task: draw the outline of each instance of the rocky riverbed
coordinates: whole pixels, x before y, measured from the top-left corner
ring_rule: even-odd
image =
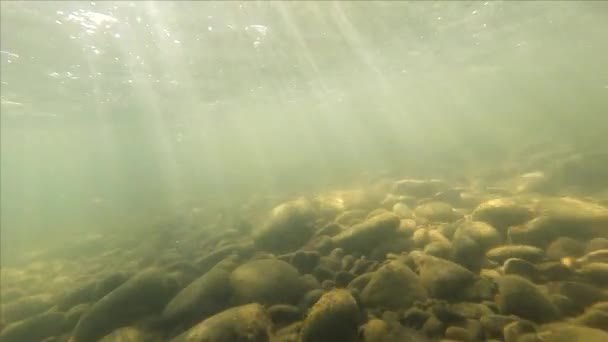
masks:
[[[220,225],[213,229],[177,224],[139,234],[128,231],[106,236],[77,237],[77,251],[47,254],[23,267],[2,268],[0,293],[2,310],[0,342],[67,341],[73,342],[114,341],[188,341],[211,342],[256,341],[347,342],[436,341],[577,342],[608,341],[608,210],[599,199],[543,192],[521,185],[500,188],[488,186],[453,184],[440,180],[403,179],[379,182],[366,188],[334,191],[286,200],[263,213],[264,219]]]

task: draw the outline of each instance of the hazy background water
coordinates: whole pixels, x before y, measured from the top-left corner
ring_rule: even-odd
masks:
[[[105,2],[21,2],[1,1],[1,217],[3,261],[42,242],[67,238],[70,234],[110,228],[130,229],[179,212],[219,206],[246,198],[251,193],[303,193],[326,187],[338,187],[384,174],[421,176],[463,176],[521,154],[532,144],[603,146],[608,125],[608,3],[603,1],[459,2],[452,1],[422,2],[236,2]]]

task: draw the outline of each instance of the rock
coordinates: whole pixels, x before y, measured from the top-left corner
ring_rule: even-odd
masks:
[[[129,279],[131,275],[124,272],[113,272],[102,279],[98,281],[93,292],[93,296],[94,300],[98,300],[112,291],[121,285]]]
[[[505,245],[507,246],[496,247],[490,250],[486,253],[486,257],[491,260],[502,264],[505,261],[510,258],[516,258],[525,260],[531,262],[537,262],[541,260],[544,256],[544,251],[537,247],[525,245]]]
[[[384,213],[373,217],[359,224],[355,224],[341,233],[331,238],[334,245],[342,248],[348,252],[355,251],[362,252],[371,250],[374,245],[379,243],[394,236],[399,225],[400,221],[398,217],[391,213]]]
[[[332,236],[336,235],[345,229],[344,228],[343,226],[339,224],[334,222],[330,222],[315,232],[314,236],[326,235],[331,237]]]
[[[536,325],[532,322],[524,320],[519,320],[507,324],[503,329],[504,342],[517,342],[521,341],[521,337],[527,334],[534,333],[536,332]]]
[[[417,300],[422,300],[426,298],[426,293],[420,284],[418,277],[414,272],[397,260],[388,263],[380,267],[373,275],[361,293],[361,300],[366,307],[378,307],[386,309],[404,309],[408,308]]]
[[[397,229],[397,234],[400,236],[407,238],[411,237],[414,233],[416,231],[417,227],[416,221],[411,219],[401,219],[400,222],[399,226]]]
[[[281,304],[296,303],[305,292],[305,287],[304,287],[298,272],[294,267],[287,263],[276,259],[263,259],[248,262],[236,268],[230,275],[230,283],[233,289],[234,297],[234,301],[241,304],[256,302],[263,304]]]
[[[413,328],[418,330],[422,328],[427,319],[431,316],[431,314],[421,309],[416,307],[412,307],[405,312],[400,320],[400,322],[403,326]]]
[[[442,242],[436,241],[438,242],[432,242],[426,245],[423,251],[425,254],[444,259],[448,260],[452,258],[454,254],[454,250],[451,243],[447,242]]]
[[[427,220],[433,222],[452,222],[462,218],[462,214],[454,210],[449,204],[442,202],[429,202],[418,206],[414,211],[415,218],[420,219]]]
[[[452,299],[458,299],[466,288],[474,283],[475,279],[475,274],[463,267],[450,261],[426,255],[417,258],[417,262],[419,269],[419,275],[421,284],[427,291],[430,297],[449,300]]]
[[[175,342],[204,342],[227,341],[246,341],[265,342],[270,340],[272,323],[268,314],[261,304],[254,303],[235,307],[228,309],[206,319],[170,341]]]
[[[496,314],[489,314],[481,317],[479,321],[482,326],[484,332],[486,336],[499,339],[503,337],[503,330],[505,326],[517,320],[517,316],[511,316]]]
[[[65,318],[63,314],[58,312],[46,312],[9,325],[2,330],[0,334],[0,341],[7,342],[41,341],[48,337],[59,335],[64,332],[65,326]]]
[[[311,309],[305,320],[301,333],[301,342],[311,342],[356,341],[358,330],[358,325],[361,317],[357,303],[348,290],[342,289],[337,289],[324,294],[316,304]]]
[[[234,258],[227,258],[216,265],[210,270],[192,282],[173,297],[164,309],[162,315],[164,319],[170,322],[176,322],[180,321],[185,322],[186,325],[195,323],[202,318],[212,315],[224,309],[231,294],[231,290],[229,280],[230,273],[235,269],[237,265]]]
[[[576,324],[592,328],[600,329],[608,332],[608,302],[601,302],[597,304],[592,306],[585,310],[583,314],[573,319],[572,322]]]
[[[387,254],[399,254],[406,251],[410,250],[412,247],[412,243],[410,239],[402,237],[397,237],[384,241],[376,246],[372,250],[369,254],[370,259],[379,260],[385,259]]]
[[[608,263],[598,262],[593,262],[584,265],[579,269],[577,273],[582,277],[598,285],[603,287],[608,285]]]
[[[552,281],[563,281],[573,279],[575,274],[574,270],[570,267],[561,262],[544,262],[542,263],[536,264],[536,267],[539,272],[543,280]]]
[[[140,329],[132,327],[125,327],[118,329],[107,335],[102,338],[99,342],[137,342],[141,341],[152,342],[159,342],[164,340],[159,336],[155,336],[153,333],[144,331]]]
[[[355,278],[349,283],[348,288],[352,290],[355,289],[362,291],[372,278],[375,273],[373,272],[368,272],[360,275]]]
[[[413,243],[414,246],[418,248],[422,248],[423,247],[430,242],[430,239],[428,230],[424,228],[420,228],[415,230],[413,235],[411,239]]]
[[[461,327],[451,326],[446,329],[445,336],[447,339],[457,341],[476,341],[474,338],[467,329]]]
[[[499,282],[499,294],[496,300],[501,313],[506,314],[513,314],[523,318],[538,322],[545,322],[554,320],[558,318],[558,312],[547,296],[542,292],[531,282],[521,277],[514,275],[504,275]]]
[[[533,213],[531,209],[523,205],[519,201],[514,198],[498,198],[482,203],[473,211],[472,215],[473,221],[481,221],[489,223],[494,227],[504,232],[508,227],[521,224],[527,221],[533,217]]]
[[[573,305],[573,311],[581,312],[585,308],[594,303],[602,301],[608,301],[608,293],[601,289],[589,284],[579,282],[567,281],[556,283],[553,284],[553,292],[557,294],[562,295],[570,299]]]
[[[503,268],[503,272],[506,276],[511,274],[520,276],[534,282],[540,280],[540,273],[534,264],[522,259],[514,258],[510,258],[505,261]]]
[[[128,325],[143,317],[160,312],[165,305],[177,290],[177,281],[154,269],[140,272],[94,304],[82,317],[74,330],[71,342],[94,341],[106,335],[115,329]]]
[[[28,297],[23,297],[3,306],[2,309],[2,318],[5,323],[15,322],[41,313],[48,310],[53,305],[43,296],[30,296]]]
[[[579,266],[590,263],[608,263],[608,249],[601,249],[591,252],[587,253],[583,256],[575,260],[576,267],[577,266]]]
[[[546,253],[548,259],[553,260],[560,260],[565,257],[578,257],[584,255],[585,246],[584,244],[574,239],[566,237],[559,237],[551,242],[547,248]]]
[[[424,323],[421,330],[425,333],[425,335],[432,338],[436,338],[444,335],[446,328],[445,324],[435,316],[431,315]]]
[[[420,198],[429,197],[442,190],[446,188],[446,184],[442,181],[438,180],[423,180],[409,179],[399,180],[400,181],[395,182],[392,188],[391,193],[399,195],[409,195]]]
[[[278,304],[280,305],[274,305],[268,308],[268,314],[275,326],[285,326],[297,321],[301,318],[301,313],[300,308],[296,306],[290,305]]]
[[[466,318],[461,314],[445,302],[436,302],[431,308],[432,314],[440,320],[447,325],[449,325],[460,322],[464,321]]]
[[[287,252],[298,248],[304,245],[312,236],[314,232],[313,221],[315,217],[315,211],[309,201],[303,198],[301,198],[281,204],[272,210],[268,219],[262,226],[254,232],[254,239],[255,243],[259,248],[275,252]]]
[[[603,228],[608,222],[608,208],[595,204],[571,198],[543,198],[536,203],[536,210],[540,215],[527,223],[509,228],[509,237],[513,243],[534,245],[544,247],[551,241],[559,237],[569,237],[582,239],[586,239],[594,237],[603,237],[607,234]]]
[[[364,220],[366,212],[363,210],[360,209],[356,210],[350,210],[346,211],[339,215],[335,218],[334,222],[343,226],[351,226],[358,223],[362,222]]]
[[[337,287],[345,288],[346,286],[357,276],[352,273],[345,271],[339,271],[335,276],[334,281]]]
[[[328,268],[320,265],[314,269],[312,273],[319,282],[322,282],[326,280],[330,280],[335,278],[335,272]]]
[[[57,309],[61,311],[66,311],[75,306],[79,304],[84,303],[90,302],[96,299],[94,291],[95,291],[97,284],[95,281],[65,292],[57,301]]]
[[[235,253],[246,254],[246,252],[253,247],[251,244],[230,244],[214,250],[211,252],[206,254],[200,258],[196,260],[195,264],[196,264],[198,268],[200,273],[199,275],[203,275],[211,269],[217,264],[224,259],[230,256]]]
[[[411,219],[413,216],[413,211],[408,205],[404,203],[398,202],[393,205],[392,210],[400,219]]]
[[[453,260],[457,263],[465,267],[470,270],[477,272],[481,268],[485,258],[484,249],[473,239],[467,236],[459,236],[452,241],[453,251]]]
[[[291,259],[291,264],[298,269],[299,272],[303,274],[307,273],[311,273],[313,269],[317,266],[321,257],[319,253],[315,251],[297,251]]]
[[[301,312],[307,312],[321,297],[325,292],[321,289],[313,289],[315,290],[311,290],[304,295],[297,306],[300,308]]]
[[[347,255],[343,257],[341,263],[341,270],[350,270],[353,266],[356,260],[356,258],[352,255]]]
[[[501,244],[502,240],[500,233],[488,223],[479,221],[473,221],[471,222],[464,222],[458,227],[454,234],[454,239],[458,239],[464,237],[469,237],[478,243],[484,251]]]
[[[325,291],[329,291],[335,288],[335,284],[333,280],[328,279],[321,282],[321,288],[325,290]]]
[[[608,333],[604,331],[597,329],[586,327],[573,325],[565,323],[555,323],[547,325],[541,327],[537,335],[543,342],[603,342],[608,341]]]
[[[77,324],[81,317],[88,311],[89,311],[92,305],[90,304],[78,304],[70,309],[65,315],[65,323],[66,329],[72,330]]]
[[[387,323],[380,319],[370,319],[366,324],[362,326],[361,333],[360,334],[364,342],[384,342],[387,338],[390,332],[390,328]]]
[[[391,213],[392,212],[384,208],[377,208],[368,213],[368,214],[365,219],[368,220],[378,215],[383,214]]]
[[[585,253],[588,253],[603,249],[608,249],[608,238],[595,238],[590,240],[587,244],[585,251]]]
[[[493,311],[484,304],[468,302],[462,302],[458,303],[450,304],[450,306],[453,310],[457,312],[465,318],[470,319],[479,319],[483,316],[493,314]]]

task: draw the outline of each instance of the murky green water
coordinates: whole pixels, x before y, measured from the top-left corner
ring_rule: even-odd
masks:
[[[137,241],[157,251],[188,250],[187,261],[201,256],[192,251],[205,244],[209,235],[193,233],[256,229],[271,207],[302,195],[310,199],[334,191],[362,191],[373,198],[368,203],[360,193],[323,197],[343,210],[363,200],[366,211],[389,205],[382,201],[391,190],[383,186],[404,178],[441,179],[460,191],[484,193],[483,199],[526,192],[552,196],[572,196],[605,205],[608,198],[608,153],[604,144],[608,133],[608,3],[600,1],[508,2],[496,1],[354,2],[218,2],[2,1],[1,6],[1,264],[26,266],[53,255],[73,260],[133,249]],[[113,258],[124,261],[128,270],[143,269],[140,252]],[[53,277],[79,283],[58,265]],[[413,208],[427,201],[405,202]]]

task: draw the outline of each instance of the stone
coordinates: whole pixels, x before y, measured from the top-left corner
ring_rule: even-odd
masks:
[[[91,309],[84,313],[74,330],[70,342],[92,341],[97,340],[118,328],[129,325],[146,316],[160,313],[163,308],[178,290],[178,284],[174,279],[155,269],[149,269],[136,274],[124,283],[92,305]]]
[[[469,237],[478,243],[484,251],[501,244],[502,240],[501,234],[496,229],[486,222],[476,221],[469,221],[461,224],[456,230],[453,237],[455,240],[464,237]]]
[[[442,259],[426,255],[418,256],[416,263],[418,264],[419,272],[420,282],[427,292],[430,297],[448,300],[460,298],[466,288],[474,283],[476,276],[469,270],[455,263]]]
[[[499,294],[496,299],[499,309],[502,314],[511,314],[537,322],[546,322],[554,320],[558,318],[558,311],[547,296],[541,291],[531,282],[517,275],[505,275],[499,281]]]
[[[506,245],[491,249],[486,253],[486,257],[491,260],[503,264],[508,258],[516,258],[525,260],[531,262],[537,262],[541,260],[544,256],[544,251],[538,247],[526,245]]]
[[[437,338],[444,335],[444,333],[447,327],[444,323],[435,316],[431,315],[424,323],[421,330],[425,333],[426,336],[433,338]]]
[[[525,260],[516,258],[509,258],[504,262],[503,269],[503,274],[507,275],[511,274],[520,276],[525,278],[534,282],[538,281],[541,277],[540,272],[535,265]]]
[[[608,263],[598,262],[594,262],[583,265],[581,268],[579,268],[577,273],[582,277],[598,285],[603,287],[608,286]]]
[[[524,205],[514,198],[497,198],[482,203],[472,212],[472,219],[475,221],[482,221],[488,223],[500,231],[504,232],[510,226],[522,224],[532,218],[534,214],[530,208]]]
[[[391,213],[384,213],[373,217],[361,223],[354,225],[337,235],[331,238],[334,245],[342,248],[348,252],[363,252],[371,250],[376,244],[395,236],[396,230],[400,223],[399,217]]]
[[[420,198],[429,197],[446,188],[446,184],[442,181],[433,179],[429,180],[404,179],[398,181],[394,183],[392,188],[391,193],[399,195],[408,195]]]
[[[451,326],[446,329],[445,336],[447,339],[457,341],[466,341],[464,342],[472,341],[470,342],[476,341],[476,340],[467,329],[460,327],[455,326]]]
[[[61,295],[57,302],[57,309],[61,311],[66,311],[75,306],[79,304],[84,303],[90,302],[96,299],[94,291],[95,291],[97,284],[96,282],[91,282],[86,284],[67,291]]]
[[[268,314],[275,326],[285,326],[297,321],[301,318],[302,314],[300,308],[296,306],[290,305],[281,304],[277,305],[273,305],[267,309]]]
[[[400,219],[412,219],[414,212],[407,204],[399,202],[394,204],[392,208],[392,212],[396,214]]]
[[[421,329],[424,324],[431,314],[417,307],[412,307],[405,312],[400,320],[400,322],[403,326],[412,328],[417,330]]]
[[[265,342],[270,340],[272,323],[270,318],[267,312],[262,305],[255,303],[233,307],[216,314],[204,320],[180,335],[171,340],[171,342],[202,342],[225,341],[246,341]]]
[[[79,304],[71,308],[65,315],[65,325],[67,329],[71,330],[75,327],[82,316],[88,311],[89,311],[92,305],[93,304]]]
[[[206,254],[200,258],[196,260],[195,264],[196,264],[199,270],[199,275],[203,275],[211,269],[217,264],[221,261],[232,255],[236,253],[242,253],[247,250],[251,248],[252,246],[248,244],[231,244],[218,248]]]
[[[2,306],[2,320],[6,323],[16,322],[24,319],[44,312],[51,308],[52,304],[45,296],[30,296],[21,298]]]
[[[594,238],[590,240],[587,244],[585,251],[585,253],[588,253],[603,249],[608,249],[608,238],[603,238],[599,237],[601,238]]]
[[[310,202],[304,198],[299,198],[274,207],[264,224],[253,232],[253,236],[256,246],[264,250],[275,252],[288,252],[297,249],[305,244],[311,238],[314,233],[314,227],[313,225],[316,214],[314,209]]]
[[[348,290],[342,289],[336,289],[326,293],[313,305],[304,322],[301,333],[301,342],[311,342],[356,341],[358,333],[358,326],[361,319],[358,304]]]
[[[517,320],[507,324],[503,329],[504,342],[521,342],[521,337],[527,334],[535,333],[537,329],[536,325],[532,322],[525,320]]]
[[[600,302],[586,309],[584,313],[577,317],[572,320],[572,323],[592,328],[600,329],[608,332],[608,302]]]
[[[449,242],[437,241],[435,242],[431,242],[425,246],[423,252],[428,255],[448,260],[453,258],[454,252],[453,245]]]
[[[482,326],[484,332],[486,336],[493,338],[501,339],[503,336],[503,330],[505,326],[517,320],[517,316],[507,315],[493,314],[489,314],[481,317],[479,321]]]
[[[41,341],[49,337],[59,335],[64,332],[65,326],[65,318],[64,314],[57,312],[47,312],[35,315],[21,321],[10,324],[3,329],[0,334],[0,341],[5,342]]]
[[[298,269],[299,272],[303,274],[307,273],[311,273],[318,264],[321,257],[319,253],[315,251],[298,251],[291,257],[291,264]]]
[[[346,286],[357,276],[352,273],[345,271],[340,271],[335,274],[334,281],[337,287],[345,288]]]
[[[426,297],[426,292],[421,285],[417,275],[410,269],[397,260],[393,260],[380,267],[373,275],[361,293],[361,299],[363,304],[367,307],[378,307],[386,309],[408,309],[416,300],[424,300]]]
[[[537,337],[544,342],[603,342],[608,341],[608,332],[588,327],[574,325],[566,323],[555,323],[542,326],[537,334]]]
[[[587,307],[597,302],[608,301],[608,293],[601,289],[590,284],[580,282],[568,281],[558,282],[553,284],[552,288],[552,292],[569,298],[572,302],[573,306],[572,308],[574,312],[582,312]]]
[[[427,220],[433,222],[452,222],[462,218],[462,214],[454,210],[451,205],[443,202],[427,202],[429,203],[422,204],[415,208],[414,213],[415,218],[418,219]]]
[[[219,312],[225,308],[226,303],[232,294],[229,281],[230,274],[237,265],[234,258],[227,258],[216,265],[210,270],[192,282],[180,291],[171,299],[164,309],[162,313],[163,318],[170,322],[176,322],[180,321],[192,324],[203,318]]]
[[[463,266],[472,271],[476,272],[480,270],[485,259],[486,259],[484,249],[473,239],[467,236],[459,236],[452,241],[453,251],[453,261]]]
[[[355,278],[348,284],[348,288],[352,290],[355,289],[362,291],[372,278],[375,273],[373,272],[368,272],[360,275],[359,275]]]
[[[409,238],[413,235],[417,228],[417,224],[415,220],[411,219],[401,219],[399,225],[397,229],[397,234],[402,237]]]
[[[350,226],[359,223],[363,221],[366,215],[366,211],[359,209],[355,210],[350,210],[346,211],[339,215],[335,218],[334,222],[343,226]]]
[[[233,299],[235,303],[245,304],[255,302],[267,305],[297,303],[306,290],[296,269],[288,263],[275,259],[264,259],[258,260],[250,261],[236,268],[230,275],[229,279],[233,292]]]
[[[559,237],[551,242],[547,248],[546,251],[547,258],[551,260],[560,260],[566,257],[579,257],[583,255],[585,250],[585,245],[581,242],[571,238],[567,237]]]

